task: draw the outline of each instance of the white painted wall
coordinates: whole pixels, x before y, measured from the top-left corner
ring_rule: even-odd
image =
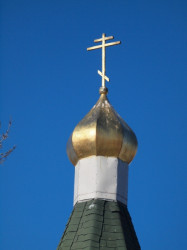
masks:
[[[78,202],[84,201],[96,198],[101,199],[108,200],[112,200],[119,201],[127,205],[128,181],[128,164],[115,157],[93,156],[79,160],[75,168],[75,173],[74,196],[74,206]]]

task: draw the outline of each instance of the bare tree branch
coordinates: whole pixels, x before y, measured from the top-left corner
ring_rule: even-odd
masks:
[[[10,119],[7,130],[6,131],[6,132],[1,135],[0,136],[0,149],[4,148],[3,147],[3,144],[4,142],[8,137],[11,125],[12,125],[12,121]],[[12,148],[5,152],[0,153],[0,164],[4,162],[4,161],[16,147],[15,144]],[[1,122],[0,124],[0,129],[1,127]]]

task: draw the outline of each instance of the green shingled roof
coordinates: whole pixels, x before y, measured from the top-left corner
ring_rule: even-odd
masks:
[[[126,206],[119,202],[107,201],[97,199],[76,204],[70,217],[65,230],[58,247],[57,250],[84,250],[99,250],[97,249],[106,250],[137,250],[141,249],[129,214]]]

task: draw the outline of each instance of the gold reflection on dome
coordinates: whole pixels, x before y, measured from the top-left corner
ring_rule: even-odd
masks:
[[[98,101],[94,107],[90,111],[78,124],[75,128],[67,143],[67,153],[70,160],[75,166],[80,159],[95,155],[97,156],[116,157],[120,159],[125,162],[130,163],[134,157],[136,153],[137,149],[137,141],[136,137],[134,133],[131,129],[125,122],[117,113],[110,104],[107,98],[106,93],[102,93]]]

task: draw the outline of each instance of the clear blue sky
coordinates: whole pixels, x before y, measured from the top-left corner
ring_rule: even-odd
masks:
[[[106,72],[111,81],[108,85],[110,102],[116,110],[120,114],[136,133],[139,144],[138,152],[130,167],[129,184],[129,200],[128,207],[141,245],[143,250],[185,250],[187,245],[186,230],[187,219],[186,208],[187,173],[186,166],[187,118],[186,114],[187,108],[187,30],[187,2],[183,0],[144,0],[140,1],[84,0],[79,1],[41,0],[24,1],[16,0],[1,0],[0,13],[1,37],[0,46],[1,62],[0,85],[0,117],[2,128],[6,129],[10,116],[13,120],[10,136],[5,145],[5,149],[17,144],[17,148],[0,167],[0,250],[49,250],[56,249],[73,207],[74,168],[66,156],[66,143],[75,126],[93,106],[99,97],[98,91],[101,80],[96,70],[101,69],[101,50],[87,52],[86,48],[93,45],[93,40],[100,37],[102,33],[114,36],[116,41],[121,40],[122,44],[107,49],[107,57]]]

